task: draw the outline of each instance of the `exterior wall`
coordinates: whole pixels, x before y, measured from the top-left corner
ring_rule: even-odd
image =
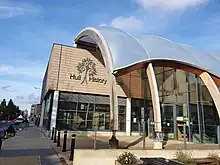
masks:
[[[49,89],[50,90],[57,90],[58,85],[59,69],[59,64],[61,53],[61,45],[57,44],[54,44],[52,48],[50,57],[46,71],[44,77],[43,81],[42,90],[41,101],[43,100],[45,96]]]
[[[42,115],[41,114],[41,104],[35,104],[31,105],[31,116],[37,115],[36,116]]]
[[[106,68],[105,68],[101,62],[100,57],[98,52],[92,54],[88,51],[87,50],[70,47],[67,47],[63,46],[60,66],[59,81],[58,90],[63,91],[86,93],[96,94],[109,95],[109,86],[107,72]],[[84,59],[85,61],[87,58],[93,60],[91,61],[94,65],[95,63],[94,68],[96,71],[96,75],[93,76],[96,78],[102,79],[103,83],[93,82],[92,83],[92,79],[89,79],[89,73],[85,75],[86,71],[85,71],[81,73],[77,70],[77,66],[81,65]],[[121,89],[119,87],[118,95],[121,96],[125,96],[125,95]],[[77,80],[72,77],[70,79],[70,76],[75,76],[79,78],[80,76],[80,80]],[[84,76],[87,76],[87,81],[86,79],[83,83],[84,77]]]
[[[44,97],[48,90],[57,90],[62,91],[75,92],[95,94],[109,95],[108,80],[107,71],[104,65],[104,63],[100,53],[96,52],[90,52],[86,50],[69,46],[60,45],[58,44],[54,44],[52,49],[50,58],[44,78],[42,89],[42,94],[41,101]],[[96,78],[100,78],[103,83],[89,81],[89,77],[87,74],[87,82],[82,82],[86,72],[79,73],[77,67],[81,62],[87,58],[91,59],[95,65],[96,75],[93,76]],[[117,86],[118,96],[125,97],[127,96],[120,86]],[[81,76],[81,80],[76,80],[72,77],[71,79],[70,75]],[[106,79],[107,81],[105,85]]]
[[[127,97],[134,98],[144,98],[144,95],[142,91],[143,83],[142,79],[141,78],[141,70],[136,70],[122,76],[116,77],[116,81],[117,81],[119,85],[118,84],[117,89],[122,89],[126,95]]]

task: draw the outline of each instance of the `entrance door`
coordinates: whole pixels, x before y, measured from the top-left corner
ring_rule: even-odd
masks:
[[[175,104],[163,104],[162,107],[162,119],[163,131],[169,140],[170,139],[177,139],[177,130],[176,113],[176,108]]]

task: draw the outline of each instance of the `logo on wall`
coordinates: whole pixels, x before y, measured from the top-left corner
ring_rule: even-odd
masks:
[[[83,59],[81,63],[80,61],[76,67],[79,74],[78,75],[74,74],[70,74],[70,79],[77,80],[81,81],[81,84],[88,84],[88,80],[89,82],[93,82],[105,84],[107,83],[107,80],[97,77],[96,78],[97,73],[96,68],[96,64],[93,62],[94,61],[88,58]]]

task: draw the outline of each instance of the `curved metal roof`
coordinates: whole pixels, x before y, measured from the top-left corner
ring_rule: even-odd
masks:
[[[113,60],[110,62],[112,70],[127,67],[134,64],[145,61],[164,60],[170,60],[179,62],[210,72],[220,78],[220,55],[207,53],[196,50],[189,46],[181,44],[176,43],[164,38],[156,36],[148,35],[144,35],[135,37],[126,32],[116,28],[104,26],[93,28],[87,28],[81,31],[77,37],[76,37],[75,41],[81,40],[91,42],[91,38],[93,38],[99,46],[104,44],[105,50],[107,51],[106,55],[108,60]],[[97,35],[101,39],[97,41]],[[94,34],[90,36],[91,33],[95,33]]]

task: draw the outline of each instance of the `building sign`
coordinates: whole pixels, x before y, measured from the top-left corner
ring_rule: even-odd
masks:
[[[70,79],[74,80],[78,80],[81,81],[81,84],[88,84],[88,82],[93,82],[103,84],[105,85],[107,82],[107,80],[99,77],[97,77],[96,64],[93,62],[94,61],[88,58],[83,59],[81,63],[80,61],[76,67],[78,72],[78,74],[70,74]]]

